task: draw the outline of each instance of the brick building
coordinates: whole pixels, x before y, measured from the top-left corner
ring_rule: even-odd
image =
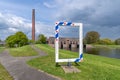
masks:
[[[79,38],[64,38],[60,37],[59,40],[59,48],[62,48],[60,49],[65,48],[79,48]],[[49,45],[53,47],[55,47],[55,38],[53,37],[49,37],[48,41],[47,39]]]

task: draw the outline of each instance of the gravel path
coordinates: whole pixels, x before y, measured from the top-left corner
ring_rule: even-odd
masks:
[[[1,63],[6,69],[10,74],[12,77],[13,75],[14,80],[61,80],[59,78],[52,76],[42,71],[38,71],[38,70],[31,67],[26,64],[26,61],[31,59],[34,58],[41,56],[45,56],[48,54],[46,54],[37,48],[33,45],[31,45],[32,48],[36,50],[39,54],[38,56],[26,57],[13,57],[9,55],[9,51],[7,50],[6,50],[2,53],[0,55],[0,61]]]

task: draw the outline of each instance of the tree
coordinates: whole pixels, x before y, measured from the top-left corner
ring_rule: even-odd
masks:
[[[95,43],[98,41],[99,41],[100,37],[99,33],[95,31],[90,31],[89,33],[88,31],[85,37],[85,41],[86,40],[88,44]]]
[[[20,31],[15,34],[16,39],[16,43],[18,46],[22,46],[27,44],[28,40],[27,36],[22,32]]]
[[[17,32],[13,35],[11,35],[6,38],[6,42],[9,47],[15,47],[15,45],[20,47],[21,46],[26,45],[28,42],[28,38],[27,37],[23,32],[19,31],[20,32]]]
[[[38,40],[35,42],[41,44],[46,44],[46,37],[42,34],[41,33],[38,37]]]
[[[15,36],[13,35],[11,35],[7,37],[6,40],[7,46],[12,47],[14,47],[15,41]]]
[[[120,45],[120,38],[119,38],[115,40],[115,43],[116,45]]]

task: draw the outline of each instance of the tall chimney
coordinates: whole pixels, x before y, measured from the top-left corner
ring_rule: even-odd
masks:
[[[32,9],[32,40],[35,41],[35,9]]]

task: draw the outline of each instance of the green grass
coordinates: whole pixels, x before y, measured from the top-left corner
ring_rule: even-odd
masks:
[[[5,48],[4,47],[0,47],[0,53],[2,53],[2,52]]]
[[[120,48],[120,45],[92,45],[95,47],[101,47],[112,48]]]
[[[60,59],[66,58],[64,59],[73,58],[78,58],[79,56],[79,54],[75,52],[73,52],[66,50],[61,50],[60,49],[59,54]]]
[[[26,45],[26,46],[15,48],[10,48],[9,51],[10,49],[10,54],[15,57],[23,57],[30,56],[34,56],[38,54],[34,49],[32,49],[30,45]]]
[[[80,63],[79,62],[80,66],[76,66],[73,62],[73,65],[82,71],[81,73],[67,73],[66,75],[61,67],[56,67],[55,65],[54,54],[55,56],[54,49],[54,48],[49,47],[51,46],[45,45],[35,45],[38,47],[42,50],[48,54],[48,56],[41,57],[34,59],[31,60],[27,62],[30,65],[38,69],[40,69],[48,73],[59,77],[63,79],[64,80],[120,80],[120,60],[118,59],[109,58],[93,55],[88,54],[84,54],[84,61]],[[72,57],[70,56],[74,57],[77,55],[69,54],[73,52],[62,50],[60,50],[61,54],[62,57],[67,56]]]
[[[13,80],[13,79],[5,69],[0,63],[0,80]]]

